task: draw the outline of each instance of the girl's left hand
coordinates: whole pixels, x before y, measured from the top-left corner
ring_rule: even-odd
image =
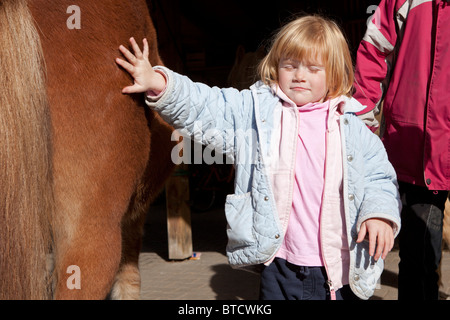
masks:
[[[389,252],[392,250],[394,243],[394,233],[390,223],[385,220],[373,218],[367,220],[362,223],[356,242],[361,243],[366,238],[366,234],[368,234],[369,246],[369,254],[374,257],[376,262],[380,257],[384,260]]]

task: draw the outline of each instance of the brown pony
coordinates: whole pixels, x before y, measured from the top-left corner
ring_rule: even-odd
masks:
[[[156,45],[156,35],[145,0],[76,0],[0,0],[0,299],[104,299],[110,292],[112,298],[139,298],[140,279],[138,268],[138,260],[145,217],[150,203],[160,191],[173,166],[169,156],[173,146],[170,137],[172,129],[155,114],[143,106],[141,97],[132,97],[121,94],[121,89],[131,81],[127,74],[117,67],[114,60],[118,55],[118,45],[127,43],[130,36],[149,39],[152,65],[162,64]],[[48,272],[49,256],[53,257],[52,274]]]

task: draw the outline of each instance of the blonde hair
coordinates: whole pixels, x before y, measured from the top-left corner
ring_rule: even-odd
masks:
[[[351,96],[354,79],[353,63],[346,39],[336,23],[319,16],[313,15],[298,18],[290,22],[280,29],[274,38],[269,52],[261,62],[258,68],[260,78],[265,84],[270,85],[278,82],[278,71],[279,63],[282,58],[289,58],[310,63],[317,63],[319,58],[321,58],[321,62],[325,68],[328,92],[325,100],[335,98],[341,95]]]

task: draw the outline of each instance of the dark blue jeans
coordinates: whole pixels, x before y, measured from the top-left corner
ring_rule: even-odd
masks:
[[[328,286],[326,273],[324,267],[312,267],[298,266],[290,263],[283,259],[277,258],[262,271],[261,278],[260,299],[265,300],[330,300],[330,294]],[[352,292],[348,284],[336,292],[336,300],[359,299]]]
[[[399,237],[399,252],[400,258],[398,284],[398,298],[402,300],[404,299],[423,300],[437,300],[439,296],[439,275],[437,271],[441,259],[442,241],[443,222],[445,202],[448,195],[448,191],[431,191],[424,187],[414,185],[400,182],[400,191],[403,205],[403,209],[401,215],[401,221],[402,225]]]

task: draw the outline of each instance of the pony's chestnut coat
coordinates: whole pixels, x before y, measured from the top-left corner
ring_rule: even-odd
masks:
[[[49,188],[32,191],[55,209],[51,212],[42,206],[37,215],[49,213],[51,229],[41,237],[50,239],[54,262],[52,296],[58,299],[103,299],[111,292],[112,298],[139,298],[139,281],[138,260],[145,217],[151,202],[162,188],[173,167],[170,155],[174,143],[171,139],[172,128],[162,121],[156,114],[145,107],[141,98],[122,95],[121,90],[131,79],[114,62],[120,43],[126,43],[131,35],[140,40],[145,37],[149,40],[152,64],[163,64],[158,53],[156,35],[145,0],[121,1],[117,0],[105,1],[80,0],[75,3],[80,9],[81,29],[69,29],[66,23],[71,14],[66,11],[73,2],[61,0],[34,0],[24,1],[0,0],[0,11],[21,4],[21,11],[6,13],[14,24],[35,23],[35,29],[31,31],[37,52],[20,51],[11,60],[24,62],[41,52],[43,60],[38,69],[47,82],[39,86],[10,86],[25,98],[14,106],[27,110],[34,109],[35,92],[44,92],[41,104],[44,116],[30,120],[43,132],[31,133],[19,142],[25,143],[34,136],[43,135],[47,145],[40,142],[32,149],[42,152],[39,162],[43,161]],[[37,275],[35,270],[14,275],[8,280],[9,274],[3,272],[3,266],[10,263],[13,267],[20,264],[21,258],[17,257],[14,262],[4,258],[4,252],[12,245],[3,246],[6,225],[10,225],[8,215],[29,223],[29,209],[19,209],[11,205],[7,209],[0,199],[2,247],[0,292],[3,299],[47,298],[46,294],[34,295],[37,291],[46,292],[45,288],[32,291],[28,286],[12,291],[8,289],[16,283],[20,286],[24,278],[44,278],[42,272]],[[70,290],[67,285],[67,268],[72,265],[79,266],[81,274],[81,289]],[[33,255],[37,238],[30,234],[30,245],[23,241],[14,245],[25,255]],[[2,106],[0,113],[3,127],[23,127],[4,117]],[[26,77],[25,73],[17,74],[12,65],[2,66],[2,73]],[[22,205],[27,198],[25,192],[16,198],[14,205]],[[46,255],[39,254],[37,265],[44,263]],[[40,155],[30,151],[25,157],[33,159]],[[19,180],[8,184],[10,189],[19,187]],[[2,35],[16,26],[0,29]],[[10,80],[2,77],[2,87]],[[23,169],[22,176],[29,176],[28,170]],[[13,39],[21,44],[26,38]],[[5,141],[2,136],[2,154]],[[36,186],[28,184],[31,190]],[[3,60],[4,49],[0,56]],[[2,175],[2,186],[5,181]]]

